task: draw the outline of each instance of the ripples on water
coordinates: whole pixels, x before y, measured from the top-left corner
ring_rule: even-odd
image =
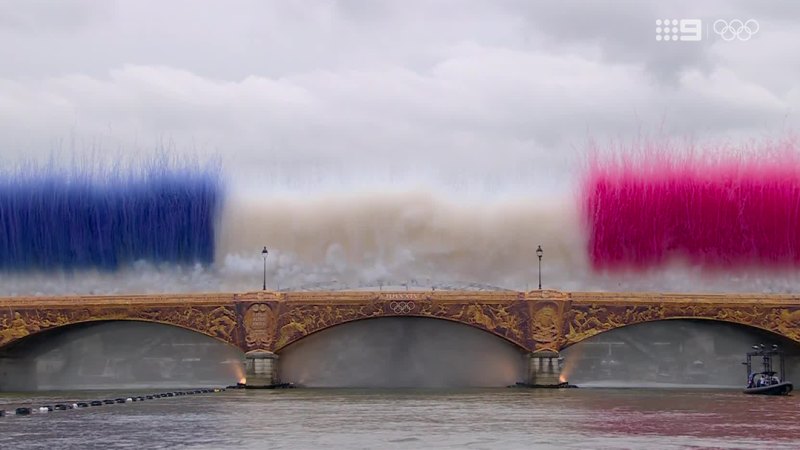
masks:
[[[0,444],[20,446],[103,448],[122,447],[169,448],[180,446],[211,449],[228,448],[461,448],[674,448],[699,447],[748,448],[797,448],[800,444],[800,402],[796,396],[776,398],[747,396],[736,391],[646,390],[623,389],[529,390],[506,389],[442,390],[374,390],[302,389],[286,391],[229,391],[218,394],[153,400],[145,402],[0,419]],[[57,401],[96,398],[114,398],[122,393],[109,391],[101,393],[74,392],[32,396],[21,394],[0,396],[4,409],[23,404],[51,404]]]

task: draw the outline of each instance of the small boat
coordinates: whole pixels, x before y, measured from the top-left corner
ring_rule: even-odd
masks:
[[[785,369],[784,356],[783,352],[779,351],[777,345],[773,345],[769,351],[763,344],[753,346],[754,351],[748,352],[746,356],[746,361],[742,363],[747,366],[747,385],[743,391],[745,394],[768,395],[788,395],[793,389],[793,384],[785,380]],[[762,357],[763,370],[759,372],[754,372],[752,368],[752,357]],[[780,369],[780,377],[773,367],[773,358],[778,358]]]

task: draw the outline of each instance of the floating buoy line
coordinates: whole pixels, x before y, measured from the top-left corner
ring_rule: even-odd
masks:
[[[238,386],[230,386],[227,388],[209,388],[179,391],[175,391],[135,396],[118,397],[111,399],[84,401],[68,403],[63,402],[51,405],[47,405],[26,407],[21,407],[11,410],[0,409],[0,417],[15,415],[20,416],[27,416],[33,414],[38,414],[49,413],[55,411],[63,411],[105,406],[106,405],[124,404],[158,399],[179,397],[191,395],[217,393],[226,391],[226,389],[238,389],[242,387]]]

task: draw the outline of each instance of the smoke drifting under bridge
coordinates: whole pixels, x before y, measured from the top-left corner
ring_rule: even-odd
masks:
[[[501,338],[468,326],[442,320],[410,317],[397,317],[362,320],[341,325],[311,335],[285,348],[280,355],[280,375],[282,380],[310,387],[418,387],[422,388],[491,387],[507,386],[523,380],[525,367],[522,351]],[[243,355],[241,351],[202,334],[162,324],[118,321],[83,324],[44,332],[3,350],[0,360],[0,390],[13,391],[176,387],[227,385],[240,381],[243,375]],[[669,320],[633,325],[603,333],[564,350],[564,375],[573,383],[587,387],[698,386],[742,387],[744,381],[743,354],[753,345],[778,343],[787,353],[787,377],[800,375],[800,347],[775,335],[747,327],[704,320]]]
[[[661,387],[694,385],[701,386],[741,387],[745,384],[746,372],[743,365],[744,355],[753,345],[762,344],[769,346],[776,343],[786,353],[787,377],[791,380],[793,375],[800,375],[800,346],[789,340],[765,331],[739,325],[705,320],[682,320],[678,319],[631,325],[605,332],[567,348],[561,352],[566,361],[562,373],[570,382],[583,386],[606,387]]]
[[[199,333],[163,324],[131,321],[85,323],[44,332],[30,337],[16,345],[4,350],[0,362],[0,390],[9,391],[181,387],[228,385],[240,381],[244,374],[242,351],[231,346]]]
[[[286,348],[280,355],[281,379],[312,387],[494,387],[511,385],[522,379],[524,367],[522,351],[507,341],[466,325],[441,320],[413,318],[385,318],[357,321],[337,326],[312,335]]]

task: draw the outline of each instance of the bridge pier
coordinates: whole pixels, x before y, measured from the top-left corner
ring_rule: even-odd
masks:
[[[531,387],[561,387],[566,385],[566,381],[561,380],[561,359],[558,352],[550,351],[540,351],[531,353],[526,356],[527,360],[527,381],[524,383]]]
[[[278,355],[268,351],[262,350],[255,350],[245,353],[246,383],[246,388],[273,388],[280,385],[278,374]]]

